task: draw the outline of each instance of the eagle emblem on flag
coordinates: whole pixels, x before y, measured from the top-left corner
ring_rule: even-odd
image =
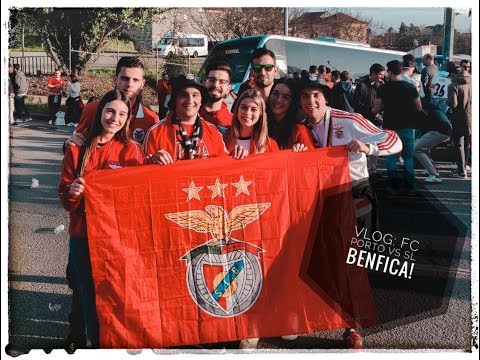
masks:
[[[166,218],[180,226],[201,233],[211,233],[212,239],[192,249],[180,259],[187,261],[187,286],[193,300],[202,309],[213,316],[222,317],[230,317],[238,315],[248,310],[256,301],[261,291],[262,279],[262,271],[258,255],[264,250],[252,244],[232,238],[231,233],[236,230],[243,229],[249,224],[255,221],[270,207],[271,203],[263,203],[259,204],[249,204],[237,206],[228,214],[223,207],[216,205],[209,205],[205,207],[206,212],[201,210],[195,210],[175,213],[165,214]]]

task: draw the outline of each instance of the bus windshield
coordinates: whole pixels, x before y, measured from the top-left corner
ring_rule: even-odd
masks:
[[[213,59],[227,61],[232,69],[232,76],[231,83],[242,83],[245,76],[245,73],[249,65],[252,53],[257,47],[259,42],[262,37],[253,37],[246,39],[240,39],[217,44],[209,54],[208,62],[213,61]],[[205,67],[207,62],[206,60],[198,75],[203,82],[205,75]]]

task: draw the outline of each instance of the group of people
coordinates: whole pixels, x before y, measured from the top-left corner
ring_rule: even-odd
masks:
[[[393,164],[403,145],[405,162],[411,152],[410,131],[402,131],[404,125],[397,126],[400,114],[410,129],[410,121],[404,108],[397,105],[397,101],[412,102],[408,107],[413,112],[421,109],[418,92],[414,86],[401,84],[402,63],[394,60],[387,65],[390,80],[384,84],[384,67],[378,64],[372,65],[369,75],[356,87],[354,95],[347,100],[355,112],[332,108],[332,88],[317,79],[276,78],[278,73],[275,54],[270,49],[260,48],[254,51],[251,58],[251,81],[243,87],[230,111],[224,100],[231,90],[232,71],[227,61],[218,61],[208,64],[203,84],[198,82],[193,76],[185,75],[169,80],[170,94],[162,98],[159,110],[163,111],[161,121],[157,114],[141,104],[140,94],[145,84],[145,67],[137,57],[123,57],[118,62],[114,78],[114,88],[101,99],[85,105],[74,134],[66,140],[61,177],[58,187],[60,198],[65,209],[70,212],[70,233],[67,279],[73,291],[72,309],[70,318],[71,328],[68,345],[71,350],[85,346],[87,335],[93,348],[99,346],[98,322],[96,314],[94,288],[90,264],[83,196],[85,186],[84,173],[97,169],[116,169],[126,166],[167,166],[177,161],[226,156],[239,160],[250,155],[289,149],[295,152],[331,146],[347,146],[353,193],[353,200],[358,226],[373,231],[377,228],[376,197],[370,185],[367,157],[387,156],[388,173],[394,175]],[[347,347],[361,347],[362,337],[353,329],[346,329],[345,336]],[[246,339],[240,343],[240,347],[255,347],[259,339]],[[348,74],[340,73],[340,82],[349,82]],[[407,186],[413,184],[408,173]]]
[[[47,103],[49,120],[48,122],[51,126],[56,123],[57,113],[59,112],[63,95],[66,94],[66,109],[65,118],[67,126],[76,127],[80,118],[84,105],[80,95],[81,87],[78,76],[74,74],[70,74],[70,81],[66,82],[62,77],[61,69],[57,69],[47,81],[48,99]],[[9,125],[31,121],[32,119],[25,103],[28,92],[28,82],[26,77],[19,64],[9,65],[9,75],[8,79],[9,89]]]
[[[77,75],[73,73],[70,76],[70,81],[66,82],[63,78],[60,69],[57,69],[49,79],[47,83],[48,95],[48,107],[49,119],[48,124],[51,125],[56,124],[57,113],[59,112],[63,95],[66,94],[66,98],[65,105],[66,105],[65,120],[67,126],[77,127],[84,105],[80,95],[81,89],[81,84]]]

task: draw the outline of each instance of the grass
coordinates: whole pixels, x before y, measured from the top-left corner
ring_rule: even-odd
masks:
[[[118,40],[118,51],[124,53],[137,53],[137,50],[135,50],[134,43],[131,41]],[[105,51],[108,52],[117,52],[117,43],[116,39],[112,39],[107,48]]]
[[[31,47],[24,47],[24,51],[27,52],[43,52],[46,50],[40,46],[33,46]],[[23,51],[22,50],[21,46],[20,48],[9,48],[9,51],[19,52]]]
[[[118,51],[122,53],[135,53],[139,52],[135,49],[134,43],[131,41],[118,40]],[[117,43],[116,39],[112,39],[107,48],[104,52],[112,52],[117,53]],[[45,51],[45,49],[40,45],[36,46],[23,47],[25,52],[32,52]],[[19,47],[20,48],[10,48],[9,51],[21,52],[23,48]]]

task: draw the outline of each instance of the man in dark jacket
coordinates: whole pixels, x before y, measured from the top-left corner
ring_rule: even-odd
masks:
[[[347,71],[343,71],[340,75],[340,81],[335,84],[332,90],[332,102],[331,107],[353,113],[355,112],[353,106],[353,91],[350,73]]]
[[[363,117],[371,121],[375,126],[381,126],[381,124],[375,116],[372,111],[378,88],[384,83],[385,69],[381,64],[375,63],[370,68],[370,74],[362,79],[362,81],[356,86],[353,101],[353,106],[356,113],[360,113]]]
[[[384,82],[385,69],[381,64],[375,63],[370,67],[370,71],[369,75],[364,77],[361,82],[356,85],[353,100],[354,113],[359,113],[375,125],[381,127],[383,122],[381,114],[374,114],[372,110],[374,106],[374,102],[376,97],[378,88],[385,83]],[[368,166],[368,171],[372,179],[375,179],[377,171],[377,165],[378,157],[372,155],[367,156]]]
[[[471,141],[471,120],[472,116],[471,105],[472,101],[471,94],[471,78],[468,72],[461,69],[458,65],[452,75],[452,82],[448,88],[448,94],[447,105],[451,108],[453,112],[452,116],[453,130],[452,134],[454,142],[454,148],[456,155],[457,171],[451,174],[454,177],[467,178],[466,167],[466,156],[468,158]]]

